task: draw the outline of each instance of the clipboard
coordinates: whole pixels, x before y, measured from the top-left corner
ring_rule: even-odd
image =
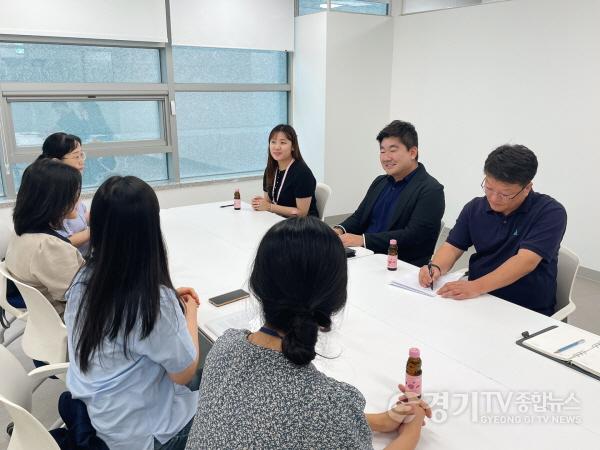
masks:
[[[589,372],[578,366],[568,361],[561,360],[561,359],[552,357],[539,351],[524,345],[525,341],[539,335],[549,331],[558,327],[557,325],[553,325],[531,334],[527,330],[522,333],[522,338],[516,341],[516,344],[528,350],[538,354],[548,359],[552,360],[588,376],[600,381],[600,377],[594,374]]]

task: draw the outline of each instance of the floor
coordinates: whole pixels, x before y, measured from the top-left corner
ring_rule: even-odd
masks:
[[[573,297],[577,309],[569,318],[569,323],[600,335],[600,283],[579,276],[574,284]],[[34,394],[33,401],[33,413],[47,428],[58,419],[58,415],[56,406],[58,397],[65,389],[64,383],[59,380],[46,380]],[[8,445],[8,438],[5,429],[9,419],[4,410],[0,408],[0,450],[5,450]],[[32,362],[22,353],[19,339],[12,343],[9,347],[27,370],[33,369]],[[22,329],[22,323],[15,323],[7,333],[6,337],[9,338],[15,333]],[[347,216],[326,217],[326,222],[330,224],[338,223]],[[458,261],[457,265],[466,267],[468,263],[467,255],[463,255],[462,259]],[[441,233],[438,245],[444,240],[448,230],[446,229]],[[205,351],[209,348],[209,343],[202,340]]]

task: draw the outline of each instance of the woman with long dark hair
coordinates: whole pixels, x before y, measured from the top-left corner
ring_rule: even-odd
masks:
[[[318,216],[315,193],[316,181],[310,169],[304,161],[301,154],[295,129],[289,125],[279,124],[270,132],[268,140],[269,144],[267,165],[263,178],[263,197],[253,197],[252,202],[253,208],[258,211],[270,211],[286,217],[303,216],[311,215]]]
[[[73,396],[86,404],[91,421],[99,436],[112,450],[119,449],[183,449],[197,404],[198,392],[186,386],[196,375],[199,357],[197,318],[198,297],[192,288],[174,289],[169,275],[166,251],[161,231],[158,200],[151,187],[136,177],[110,177],[101,185],[93,199],[91,209],[91,256],[85,267],[79,272],[67,294],[67,308],[65,318],[68,334],[70,365],[67,377],[67,385]]]
[[[417,442],[424,417],[431,414],[427,405],[420,400],[380,414],[364,414],[365,399],[356,388],[328,377],[317,370],[311,362],[316,356],[315,346],[320,332],[328,332],[332,325],[332,316],[341,310],[346,303],[347,265],[344,248],[334,231],[315,217],[289,219],[278,223],[267,232],[259,246],[250,279],[250,288],[260,304],[264,319],[264,326],[254,333],[244,330],[228,330],[217,340],[206,358],[197,415],[188,440],[188,449],[223,448],[331,448],[360,449],[371,448],[372,431],[389,432],[404,428],[391,448],[413,449]]]
[[[77,136],[61,132],[51,134],[45,140],[42,147],[42,153],[37,160],[46,159],[56,159],[76,169],[82,174],[85,167],[85,154],[82,149],[81,139]],[[83,256],[87,256],[89,252],[89,216],[85,204],[78,200],[76,207],[63,221],[62,227],[57,232],[68,239],[73,245],[79,249]]]
[[[35,162],[26,168],[23,174],[13,214],[13,222],[16,235],[11,238],[6,253],[6,265],[9,272],[21,281],[39,290],[53,305],[60,315],[64,310],[64,295],[73,278],[83,263],[83,259],[78,251],[59,232],[62,228],[63,220],[73,211],[79,198],[81,187],[81,174],[75,169],[56,160],[41,160]]]

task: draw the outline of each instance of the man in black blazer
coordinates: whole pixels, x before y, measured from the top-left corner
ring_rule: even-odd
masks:
[[[380,145],[380,158],[381,164],[387,175],[378,176],[372,183],[357,210],[348,218],[334,228],[345,246],[363,246],[377,253],[387,253],[390,239],[396,239],[398,246],[398,258],[417,266],[427,264],[433,252],[438,236],[445,207],[443,187],[437,180],[427,173],[423,164],[418,162],[418,136],[413,124],[396,120],[387,125],[376,137]]]

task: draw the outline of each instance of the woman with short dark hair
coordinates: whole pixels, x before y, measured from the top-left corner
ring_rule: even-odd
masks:
[[[7,270],[19,280],[39,290],[53,305],[59,314],[64,311],[64,295],[73,278],[83,263],[83,259],[77,249],[70,244],[68,240],[59,234],[63,221],[74,209],[79,197],[81,188],[81,174],[75,169],[56,160],[38,160],[25,169],[19,189],[13,214],[13,222],[16,235],[10,241],[6,255]]]
[[[405,406],[404,412],[395,410],[378,414],[364,414],[365,399],[355,387],[335,380],[318,371],[311,362],[316,356],[315,348],[319,332],[327,332],[331,328],[333,315],[340,311],[346,303],[347,267],[345,251],[336,233],[315,217],[289,219],[275,225],[266,233],[259,246],[250,279],[250,289],[261,305],[265,325],[255,333],[244,330],[228,330],[217,340],[206,358],[197,415],[188,440],[188,449],[236,448],[332,448],[357,449],[372,448],[372,431],[390,432],[405,427],[390,448],[411,449],[416,445],[425,414],[431,416],[428,406],[422,400]]]
[[[80,399],[86,404],[89,417],[100,438],[113,450],[153,450],[158,449],[179,450],[185,447],[188,431],[197,406],[197,382],[187,386],[198,374],[199,349],[197,321],[198,296],[192,288],[174,289],[169,273],[167,255],[160,227],[160,210],[157,196],[149,185],[138,178],[114,176],[104,182],[94,196],[91,207],[91,258],[76,277],[66,295],[67,307],[65,314],[70,365],[67,376],[67,385],[74,398]]]
[[[37,160],[46,159],[56,159],[76,169],[82,174],[85,167],[85,154],[82,149],[81,139],[77,136],[61,132],[51,134],[45,140],[42,147],[42,153]],[[87,256],[89,252],[89,236],[90,234],[88,225],[89,217],[86,206],[83,202],[78,201],[76,207],[63,221],[62,227],[56,231],[68,239],[75,246],[79,249],[83,256]]]

